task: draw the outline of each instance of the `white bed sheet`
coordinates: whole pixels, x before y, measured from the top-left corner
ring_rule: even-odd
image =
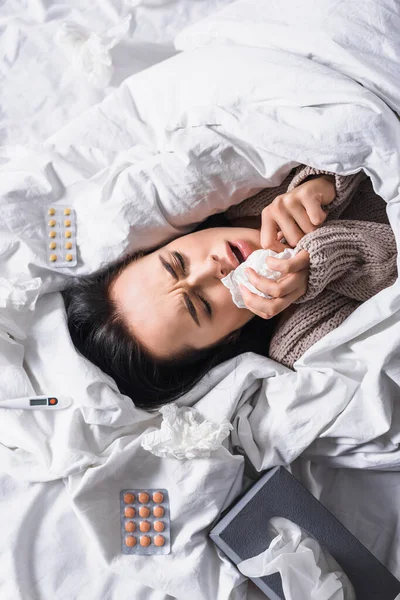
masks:
[[[0,596],[7,599],[88,598],[151,600],[190,597],[236,600],[253,597],[232,567],[216,558],[215,549],[204,542],[205,528],[225,505],[240,491],[242,462],[239,457],[233,458],[223,448],[209,462],[166,464],[137,450],[138,434],[149,425],[160,423],[125,403],[120,405],[107,380],[88,368],[85,382],[79,377],[74,383],[65,371],[66,363],[71,374],[80,369],[75,353],[65,342],[64,333],[57,338],[52,332],[59,330],[62,307],[59,297],[55,293],[52,298],[38,300],[35,324],[24,323],[23,314],[13,315],[17,323],[30,333],[31,339],[13,346],[6,343],[4,357],[15,353],[15,366],[21,361],[21,367],[6,372],[7,364],[2,364],[2,384],[6,379],[8,393],[11,379],[16,391],[41,389],[59,382],[69,386],[76,398],[86,386],[90,393],[81,397],[82,418],[78,409],[72,419],[50,421],[21,414],[19,438],[14,437],[17,429],[10,420],[8,433],[3,425],[1,442],[10,448],[24,449],[25,455],[17,451],[3,453],[5,471],[14,472],[15,478],[5,473],[1,479],[1,525],[3,534],[1,544]],[[93,435],[93,449],[101,442],[100,429],[116,427],[111,452],[110,470],[115,465],[116,489],[121,485],[119,452],[123,453],[126,469],[129,461],[142,461],[152,473],[160,472],[174,486],[181,485],[188,497],[179,507],[190,515],[190,503],[199,506],[190,494],[198,493],[200,469],[210,491],[203,501],[211,503],[202,523],[193,519],[192,527],[176,514],[176,536],[180,525],[194,558],[190,563],[183,554],[173,567],[181,571],[181,577],[162,582],[152,566],[140,565],[141,572],[132,577],[128,567],[113,560],[114,549],[108,545],[113,533],[100,531],[99,524],[91,520],[91,511],[97,512],[90,489],[99,491],[104,510],[113,492],[109,473],[104,480],[98,452],[87,455],[87,436]],[[400,575],[398,494],[400,473],[336,469],[310,463],[304,459],[298,459],[293,467],[295,473],[395,574]],[[56,142],[68,142],[90,133],[102,152],[86,162],[85,167],[106,161],[107,130],[91,128],[91,114],[55,135]],[[18,118],[10,116],[12,126],[4,139],[8,144],[35,144],[46,135],[36,109],[28,120],[27,139],[18,133]],[[56,97],[58,92],[54,91],[54,105],[50,95],[49,113],[65,102],[65,113],[54,117],[54,131],[83,109]],[[243,404],[237,442],[254,456],[254,442]],[[199,405],[204,415],[215,418],[215,395],[210,395]],[[363,355],[363,334],[348,346],[349,356]],[[397,373],[389,370],[383,391],[397,392]],[[67,156],[72,165],[82,163],[84,152],[69,149]],[[319,368],[323,370],[325,352],[329,351],[329,345],[313,352]],[[69,475],[68,464],[71,468],[69,479],[39,483],[23,482],[23,478],[37,480]],[[255,188],[264,179],[253,170],[243,172]],[[54,5],[32,4],[39,16],[51,13]],[[39,333],[54,342],[53,347],[38,345]],[[313,452],[320,461],[326,456],[326,448],[317,446]],[[382,313],[391,309],[392,296],[380,303]],[[23,437],[23,432],[32,431],[32,425],[39,425],[40,435]],[[32,276],[44,275],[43,270],[27,261],[26,266],[33,269]],[[190,589],[186,587],[185,569],[193,569]],[[58,447],[47,447],[47,436],[58,439]],[[121,148],[119,137],[112,137],[116,147],[110,149],[110,155]],[[373,371],[364,381],[364,387],[370,385],[376,375]],[[245,188],[235,182],[233,191],[245,194]],[[378,327],[373,335],[384,340],[385,332]],[[162,587],[178,590],[177,595],[167,595]],[[129,85],[120,90],[119,97],[124,100]],[[45,367],[49,360],[54,367],[53,376]],[[75,454],[65,455],[65,447],[75,448]],[[22,345],[25,351],[25,371],[22,367]],[[83,443],[81,455],[73,441]],[[332,402],[335,397],[334,390],[325,396]],[[349,421],[362,412],[350,411]],[[393,343],[393,367],[398,347]],[[132,462],[132,471],[137,479],[139,471]],[[236,400],[232,395],[230,409],[233,413]],[[3,239],[2,256],[8,256]],[[253,377],[245,367],[243,377]],[[331,336],[331,348],[335,348],[335,336]],[[338,456],[338,464],[349,459]],[[346,368],[346,358],[343,354],[342,368]],[[168,5],[162,5],[160,9],[168,12]],[[92,393],[98,407],[90,401]],[[260,456],[259,468],[266,456]],[[376,446],[372,457],[377,460]],[[266,368],[259,364],[260,374]],[[353,335],[357,328],[353,320]],[[222,386],[230,385],[228,378]],[[392,468],[397,464],[395,455]]]

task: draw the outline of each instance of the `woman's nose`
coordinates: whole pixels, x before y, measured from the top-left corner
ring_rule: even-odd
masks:
[[[221,279],[227,275],[220,263],[217,256],[213,255],[206,260],[192,267],[190,274],[187,278],[187,284],[194,286],[199,286],[216,279]]]

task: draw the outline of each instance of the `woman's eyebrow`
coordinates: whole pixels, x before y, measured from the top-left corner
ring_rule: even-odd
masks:
[[[186,306],[190,315],[196,324],[197,326],[201,327],[198,317],[196,309],[193,303],[188,294],[184,293],[183,295]],[[167,262],[163,257],[159,255],[160,262],[170,275],[178,282],[179,278],[177,274],[173,268],[172,265]]]
[[[171,264],[166,261],[165,260],[160,254],[159,257],[160,261],[163,266],[173,278],[177,281],[179,280],[179,278],[177,274],[173,268]]]

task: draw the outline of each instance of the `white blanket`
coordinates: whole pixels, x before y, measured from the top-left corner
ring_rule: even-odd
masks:
[[[125,250],[151,245],[189,230],[193,223],[242,200],[260,187],[277,185],[297,162],[349,175],[363,168],[371,178],[376,191],[387,200],[390,222],[399,240],[400,126],[395,110],[400,97],[400,68],[393,57],[400,55],[397,35],[400,10],[395,3],[354,2],[349,16],[344,3],[337,3],[332,16],[329,2],[310,2],[301,2],[302,10],[317,15],[313,28],[335,42],[326,54],[323,45],[305,54],[301,49],[311,33],[298,25],[296,11],[285,10],[285,40],[298,40],[298,47],[289,47],[276,36],[273,49],[263,42],[273,37],[277,26],[267,5],[241,2],[232,5],[225,22],[242,24],[245,9],[249,39],[239,38],[241,26],[202,47],[194,32],[186,34],[198,46],[126,80],[114,93],[52,137],[41,152],[17,156],[8,148],[0,174],[0,276],[4,278],[0,296],[1,354],[0,391],[2,399],[34,393],[66,393],[74,398],[74,407],[55,414],[3,410],[0,426],[0,458],[3,471],[29,483],[65,478],[66,490],[100,564],[138,586],[147,586],[176,598],[229,600],[246,597],[242,577],[227,561],[215,559],[216,551],[206,536],[211,523],[242,489],[243,457],[229,453],[234,447],[246,453],[257,470],[291,462],[303,452],[331,464],[397,470],[400,462],[399,368],[399,283],[364,304],[337,330],[325,337],[302,357],[293,372],[264,358],[248,354],[219,367],[180,403],[194,404],[207,419],[218,422],[225,416],[235,425],[230,448],[221,448],[209,458],[183,462],[157,458],[140,448],[143,431],[160,423],[160,417],[147,414],[117,392],[114,383],[76,353],[68,336],[60,290],[68,270],[54,271],[46,265],[42,208],[50,203],[71,203],[78,212],[80,263],[73,273],[86,273]],[[118,524],[118,490],[131,486],[165,487],[170,491],[173,543],[172,554],[160,560],[121,555]],[[360,41],[391,70],[358,56],[357,70],[352,60]],[[343,33],[347,48],[336,39],[337,28]],[[178,44],[186,45],[183,33]]]

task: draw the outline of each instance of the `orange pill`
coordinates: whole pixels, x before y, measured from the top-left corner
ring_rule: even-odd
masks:
[[[125,542],[126,546],[130,547],[134,547],[136,544],[136,538],[133,536],[128,536],[125,538]]]
[[[49,232],[49,237],[51,238],[55,238],[56,236],[56,231],[53,230]]]
[[[141,536],[140,539],[140,545],[144,547],[148,547],[150,545],[151,541],[150,537],[148,536]]]
[[[48,211],[48,215],[53,216],[55,214],[55,210],[54,208],[50,208]]]
[[[144,506],[139,508],[139,514],[140,516],[145,518],[149,517],[150,513],[150,511],[148,507]]]
[[[72,242],[66,242],[65,247],[67,249],[72,249]]]
[[[164,515],[164,511],[163,507],[159,506],[155,506],[153,510],[153,515],[158,518],[163,516]]]
[[[124,501],[126,504],[130,504],[134,502],[135,498],[135,496],[131,493],[125,493],[124,496]]]
[[[125,517],[129,518],[133,518],[135,515],[136,510],[132,507],[127,507],[124,509],[124,513]]]
[[[51,219],[48,223],[48,224],[50,227],[54,227],[56,225],[56,221],[53,219]]]
[[[125,529],[126,531],[131,533],[131,532],[135,531],[136,527],[135,523],[133,521],[129,521],[125,523]]]
[[[71,254],[66,254],[66,260],[70,262],[71,261],[73,260],[73,255]]]
[[[57,245],[56,242],[52,242],[49,244],[49,248],[53,250],[55,249]]]
[[[145,492],[140,492],[138,498],[139,498],[139,502],[143,504],[147,503],[149,500],[149,494]]]
[[[165,543],[165,538],[161,535],[156,535],[154,539],[154,544],[159,547],[163,546]]]
[[[68,238],[70,238],[72,235],[71,231],[69,230],[68,229],[65,233],[65,237]]]
[[[149,522],[147,521],[141,521],[139,525],[139,527],[142,532],[147,532],[149,531],[151,526]]]
[[[65,210],[64,208],[64,215],[69,216],[71,214],[71,210],[70,208],[66,208]]]
[[[57,256],[56,254],[52,254],[49,256],[49,260],[53,262],[57,261]]]
[[[159,521],[155,521],[153,526],[155,531],[160,532],[162,532],[163,531],[165,527],[163,522]]]
[[[67,219],[65,220],[64,221],[64,226],[66,227],[70,227],[71,225],[71,220]]]
[[[160,492],[154,492],[152,498],[155,503],[161,503],[163,500],[163,494]]]

